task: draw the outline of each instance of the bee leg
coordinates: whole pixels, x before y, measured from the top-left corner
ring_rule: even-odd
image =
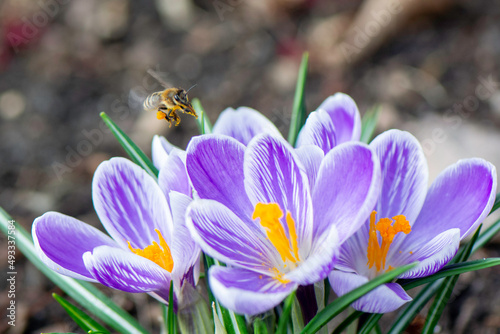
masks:
[[[179,125],[181,120],[177,113],[176,114],[176,109],[174,109],[170,114],[173,119],[174,122],[175,120],[175,126],[178,126]]]
[[[198,116],[192,107],[185,107],[187,108],[183,108],[182,112],[183,111],[184,113],[194,116],[197,120]]]

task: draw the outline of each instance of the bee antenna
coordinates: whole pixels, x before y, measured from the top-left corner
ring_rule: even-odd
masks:
[[[187,93],[198,84],[195,84],[189,88],[186,92]]]

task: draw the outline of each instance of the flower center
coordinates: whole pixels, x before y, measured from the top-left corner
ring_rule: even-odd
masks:
[[[159,230],[155,228],[155,231],[158,235],[160,241],[160,245],[157,244],[156,241],[152,241],[152,244],[148,246],[143,249],[133,249],[129,241],[127,241],[129,249],[135,254],[136,254],[152,261],[157,264],[161,267],[171,273],[174,264],[170,249],[164,238]]]
[[[298,252],[298,245],[294,219],[292,218],[291,213],[287,210],[286,220],[286,224],[288,231],[288,237],[285,231],[283,224],[280,219],[284,216],[283,212],[277,203],[257,203],[253,214],[252,219],[260,218],[260,224],[265,230],[268,238],[280,255],[285,267],[287,266],[286,262],[296,265],[300,260]],[[276,267],[271,270],[275,276],[273,277],[286,284],[288,281],[282,278],[283,274]]]
[[[385,269],[386,259],[389,249],[396,235],[400,232],[407,234],[411,233],[411,227],[408,221],[404,215],[399,215],[392,218],[381,218],[376,224],[376,211],[373,211],[370,216],[370,227],[367,251],[367,256],[368,260],[367,265],[371,268],[375,265],[378,272]],[[381,237],[382,242],[380,245],[378,235]],[[392,270],[391,266],[386,270]]]

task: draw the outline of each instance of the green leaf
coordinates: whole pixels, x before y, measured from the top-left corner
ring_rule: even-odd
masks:
[[[331,334],[340,334],[347,328],[362,315],[364,314],[363,312],[359,311],[354,311],[345,319],[339,324]]]
[[[20,225],[13,221],[11,217],[0,207],[0,229],[8,236],[15,237],[16,248],[24,254],[28,260],[32,263],[56,285],[68,294],[72,298],[91,313],[96,316],[118,332],[127,333],[148,333],[145,329],[141,327],[133,317],[114,303],[94,286],[88,282],[80,281],[64,276],[58,274],[50,269],[41,261],[33,244],[30,234]],[[8,232],[13,230],[14,233]]]
[[[292,323],[293,333],[298,333],[303,329],[304,325],[303,321],[302,310],[297,298],[294,298],[291,311],[291,317]]]
[[[419,279],[405,280],[397,281],[407,290],[408,290],[427,283],[432,282],[438,279],[463,273],[487,268],[498,265],[500,265],[500,258],[489,258],[485,259],[474,260],[455,264],[448,265],[435,274],[425,277]]]
[[[285,299],[284,304],[283,311],[279,318],[278,327],[276,331],[276,334],[286,334],[287,332],[288,324],[290,320],[290,315],[292,307],[292,306],[294,302],[296,291],[294,291]]]
[[[177,330],[176,317],[174,313],[174,295],[173,297],[174,289],[173,281],[172,279],[170,283],[169,298],[169,302],[167,310],[167,324],[168,334],[176,334]]]
[[[399,314],[395,321],[391,329],[390,333],[400,333],[409,325],[414,318],[434,295],[435,294],[443,290],[443,286],[447,284],[444,278],[437,279],[434,277],[430,284],[417,295]],[[470,255],[472,248],[478,237],[480,229],[478,229],[468,244],[460,251],[458,253],[450,263],[451,264],[462,261]],[[409,284],[401,284],[407,289],[409,289]],[[446,279],[456,277],[457,276],[452,276]],[[437,299],[441,299],[438,294]]]
[[[216,303],[212,302],[212,307],[214,323],[215,328],[214,329],[214,333],[217,334],[227,334],[227,333],[221,322],[217,313],[215,304]]]
[[[254,334],[268,334],[267,328],[265,324],[260,318],[256,318],[253,323]]]
[[[94,320],[81,310],[65,299],[57,294],[53,293],[52,295],[55,300],[62,306],[71,318],[75,321],[78,326],[87,332],[91,331],[94,332],[98,332],[105,333],[109,334],[109,331]]]
[[[201,104],[200,100],[197,98],[193,98],[192,103],[193,107],[198,115],[197,122],[200,133],[201,134],[207,134],[212,133],[212,125],[210,121],[206,115],[205,111]]]
[[[473,253],[490,241],[496,234],[500,232],[500,219],[499,219],[489,227],[482,233],[480,235],[474,245],[472,249],[472,253]]]
[[[374,313],[369,315],[367,320],[366,321],[361,327],[358,332],[358,334],[369,334],[378,324],[378,322],[384,314]]]
[[[454,287],[458,279],[458,274],[444,279],[428,312],[426,320],[422,333],[427,334],[432,334],[451,296]],[[453,262],[461,262],[468,259],[471,253],[473,246],[477,239],[481,228],[481,225],[473,236],[468,244],[459,253],[453,260]]]
[[[490,214],[494,212],[499,208],[500,208],[500,194],[499,192],[496,196],[494,204],[490,212]]]
[[[313,333],[323,326],[327,324],[330,320],[341,312],[356,300],[375,288],[380,285],[391,281],[403,273],[411,269],[417,265],[417,263],[414,263],[396,268],[375,278],[359,287],[340,297],[326,307],[320,312],[307,324],[302,333]]]
[[[294,100],[289,133],[288,138],[288,142],[294,147],[300,130],[305,122],[307,112],[305,102],[305,86],[307,73],[308,59],[309,55],[306,51],[303,55],[299,70]]]
[[[396,334],[403,333],[407,327],[421,310],[434,295],[441,285],[444,279],[438,279],[427,285],[425,288],[421,290],[411,303],[410,303],[399,313],[397,318],[394,322],[392,327],[388,332],[388,334]]]
[[[374,106],[364,114],[361,121],[362,123],[361,136],[360,141],[367,143],[369,143],[371,140],[377,124],[380,111],[380,106]]]
[[[359,329],[357,334],[369,334],[378,324],[378,322],[383,315],[383,314],[378,313],[374,313],[369,315],[367,319]]]
[[[102,112],[101,111],[100,115],[106,125],[111,131],[120,144],[133,161],[147,172],[156,179],[158,175],[158,171],[152,162],[138,146],[116,125],[109,117],[106,113]]]
[[[228,334],[247,334],[246,322],[244,317],[229,310],[223,307],[214,297],[209,287],[209,282],[207,281],[207,287],[210,303],[214,304],[218,316]],[[224,265],[224,264],[212,258],[205,253],[203,256],[205,266],[205,275],[207,278],[209,277],[208,272],[209,268],[213,265]]]

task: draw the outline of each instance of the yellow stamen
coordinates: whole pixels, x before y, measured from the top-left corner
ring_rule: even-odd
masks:
[[[287,212],[286,219],[286,224],[288,231],[288,237],[285,231],[283,224],[280,220],[284,215],[282,211],[277,203],[257,203],[253,214],[252,219],[260,218],[260,224],[265,230],[268,238],[280,255],[284,264],[283,268],[287,267],[286,261],[296,264],[300,261],[298,245],[298,239],[295,227],[295,222],[290,212]],[[276,279],[283,283],[288,283],[289,281],[282,278],[283,274],[276,268],[272,269],[275,279]]]
[[[400,232],[407,234],[411,232],[411,226],[404,215],[400,215],[393,217],[394,221],[389,218],[381,218],[376,224],[376,213],[374,210],[370,216],[370,227],[367,251],[367,256],[368,260],[367,264],[371,269],[375,264],[377,271],[385,270],[386,258],[390,247],[396,235]],[[382,240],[381,246],[379,243],[377,230]],[[393,269],[390,265],[388,269],[389,270]]]
[[[157,244],[156,241],[152,241],[152,244],[148,246],[143,249],[133,249],[129,241],[127,241],[129,249],[135,254],[136,254],[152,261],[171,273],[174,264],[170,249],[164,238],[159,230],[155,229],[160,241],[160,245]]]
[[[274,267],[274,268],[268,270],[271,271],[273,274],[273,278],[279,281],[280,283],[285,284],[289,283],[291,281],[283,278],[284,274],[280,272],[278,268]]]

